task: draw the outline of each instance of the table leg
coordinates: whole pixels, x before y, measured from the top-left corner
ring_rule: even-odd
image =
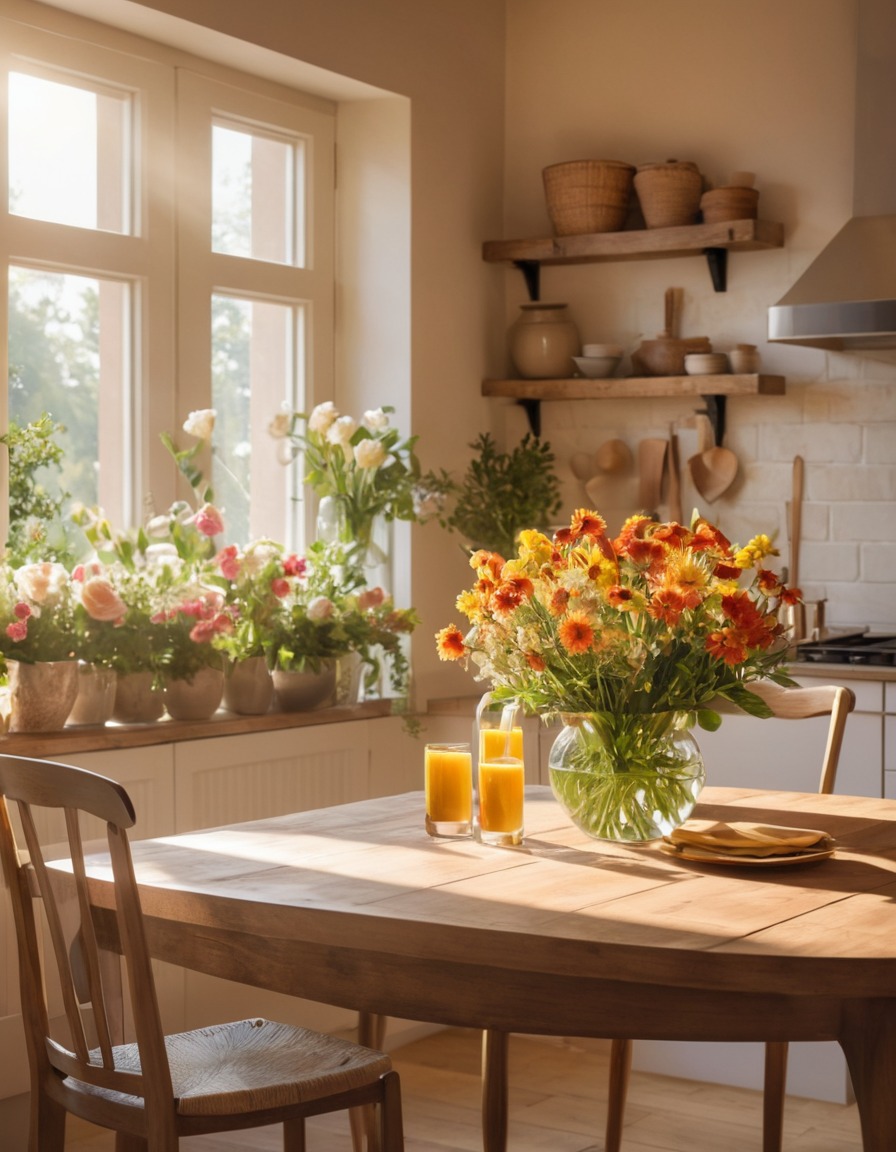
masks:
[[[896,1138],[896,1000],[886,999],[844,1005],[843,1027],[839,1040],[845,1054],[856,1098],[860,1118],[864,1152],[892,1152]]]
[[[508,1103],[508,1063],[509,1033],[488,1029],[483,1031],[482,1046],[482,1123],[484,1152],[505,1152],[507,1143]]]
[[[364,1152],[365,1148],[369,1150],[377,1147],[378,1140],[374,1110],[369,1106],[350,1108],[349,1113],[353,1152]],[[364,1011],[358,1013],[358,1042],[364,1046],[378,1050],[382,1049],[384,1041],[387,1017]]]

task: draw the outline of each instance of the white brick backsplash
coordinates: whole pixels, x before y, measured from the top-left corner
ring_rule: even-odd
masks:
[[[896,504],[883,502],[875,504],[837,504],[832,507],[832,536],[835,541],[856,541],[862,543],[874,541],[891,543],[896,539]]]
[[[893,598],[896,599],[896,542],[888,543],[868,544],[860,548],[860,563],[861,579],[870,582],[891,584]]]
[[[808,585],[810,580],[821,581],[850,581],[859,579],[859,550],[855,545],[842,543],[826,542],[828,543],[805,543],[800,550],[800,585]]]
[[[850,467],[836,463],[830,467],[814,469],[806,467],[806,485],[807,499],[849,502],[854,501],[874,501],[887,502],[896,500],[896,466]]]
[[[887,463],[891,464],[896,462],[896,422],[884,422],[875,424],[865,428],[865,444],[864,459],[867,464]]]
[[[761,428],[760,447],[762,460],[792,460],[795,455],[802,455],[806,463],[807,483],[812,463],[859,462],[862,457],[862,428],[858,425],[836,425],[812,423],[789,424],[779,423]]]

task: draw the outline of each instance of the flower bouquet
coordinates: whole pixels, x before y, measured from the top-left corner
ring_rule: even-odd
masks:
[[[591,834],[609,838],[649,839],[686,817],[702,784],[702,768],[689,733],[695,723],[712,731],[722,720],[711,704],[719,696],[756,716],[768,716],[771,709],[746,686],[759,678],[793,683],[780,668],[787,647],[777,608],[799,600],[763,562],[774,550],[767,536],[757,536],[743,548],[734,548],[717,527],[697,517],[689,527],[635,515],[612,540],[600,513],[580,509],[552,539],[534,530],[521,532],[517,555],[509,559],[483,550],[470,557],[477,578],[456,604],[472,625],[466,634],[453,624],[436,634],[441,659],[469,661],[476,669],[476,678],[490,683],[495,701],[515,698],[530,711],[570,720],[552,752],[551,784],[576,821]]]

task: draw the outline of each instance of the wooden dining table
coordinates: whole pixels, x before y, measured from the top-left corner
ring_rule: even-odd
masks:
[[[835,838],[830,858],[787,865],[690,863],[667,855],[657,843],[626,845],[592,840],[575,828],[544,786],[526,790],[524,842],[513,849],[486,846],[473,839],[433,839],[424,832],[423,793],[416,792],[134,843],[132,847],[153,955],[198,971],[359,1011],[368,1023],[388,1016],[507,1033],[709,1041],[839,1041],[851,1072],[866,1152],[892,1152],[896,1145],[896,802],[868,798],[708,787],[693,816],[819,829]],[[484,1141],[487,1152],[500,1151],[506,1138],[506,1101],[485,1086]],[[99,900],[109,904],[109,874],[98,859],[90,868]]]

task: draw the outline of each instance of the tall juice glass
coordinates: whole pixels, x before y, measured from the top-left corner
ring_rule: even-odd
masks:
[[[472,779],[472,757],[469,743],[437,744],[427,743],[424,752],[425,800],[425,827],[430,836],[468,836],[472,834],[473,820]]]
[[[524,761],[522,728],[513,724],[518,707],[515,701],[506,705],[498,717],[487,709],[487,696],[477,712],[478,728],[478,784],[479,838],[484,843],[507,845],[520,844],[523,834]]]

